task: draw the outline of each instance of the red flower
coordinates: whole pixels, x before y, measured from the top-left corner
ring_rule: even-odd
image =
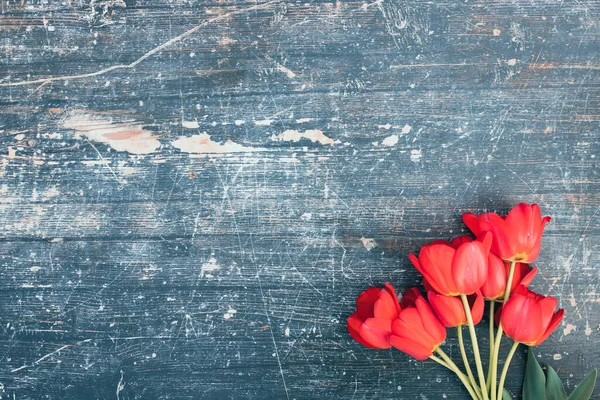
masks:
[[[385,283],[384,289],[374,288],[370,288],[360,294],[357,299],[356,303],[357,311],[350,316],[347,321],[347,328],[351,336],[360,343],[368,347],[375,348],[390,348],[389,337],[392,331],[392,321],[398,318],[400,307],[397,296],[393,287],[389,283]]]
[[[510,263],[502,261],[497,255],[490,253],[488,261],[488,276],[486,281],[481,288],[481,292],[486,300],[503,300],[510,268]],[[537,267],[532,269],[528,264],[522,263],[516,263],[510,292],[513,292],[520,283],[527,287],[531,283],[537,272]]]
[[[473,294],[481,287],[487,278],[488,258],[492,239],[491,234],[486,232],[480,239],[463,243],[455,239],[455,248],[451,243],[438,241],[422,247],[417,258],[413,253],[408,256],[415,267],[426,279],[437,293],[449,296],[456,296],[460,294]]]
[[[505,218],[493,213],[485,213],[478,216],[472,213],[465,213],[462,217],[464,222],[474,234],[478,236],[485,231],[493,234],[492,252],[500,256],[503,260],[530,263],[536,259],[539,253],[541,239],[545,224],[552,219],[547,216],[542,219],[540,208],[537,204],[529,204],[521,203],[514,207]]]
[[[550,296],[546,297],[532,292],[523,285],[519,285],[510,298],[503,306],[501,320],[503,328],[506,334],[514,340],[529,346],[536,346],[543,342],[554,330],[560,323],[564,315],[564,309],[560,309],[556,312],[554,312],[558,304],[558,300]]]
[[[428,290],[428,299],[431,306],[441,323],[447,327],[455,327],[468,324],[467,319],[462,301],[459,297],[444,296],[436,293],[436,291]],[[473,322],[476,325],[481,321],[484,310],[484,299],[480,291],[467,297],[470,305]]]
[[[396,348],[406,353],[419,360],[424,360],[431,356],[432,354],[446,338],[446,330],[436,316],[427,302],[416,287],[407,290],[402,299],[402,308],[397,319],[392,322],[392,333],[389,339],[390,343]]]

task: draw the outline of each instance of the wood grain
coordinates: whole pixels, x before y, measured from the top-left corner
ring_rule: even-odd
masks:
[[[551,362],[570,392],[591,368],[600,366],[600,241],[600,130],[599,2],[482,1],[270,2],[126,0],[39,2],[2,1],[0,13],[0,344],[0,399],[305,399],[322,398],[361,399],[466,398],[456,378],[432,362],[415,361],[397,351],[371,351],[352,341],[344,326],[357,295],[367,287],[389,281],[401,291],[420,281],[407,256],[429,241],[465,233],[460,217],[462,212],[505,211],[518,202],[537,202],[553,220],[547,227],[533,288],[557,297],[566,311],[565,321],[549,339],[535,350],[541,361]],[[518,351],[507,387],[518,398],[525,353]],[[454,358],[460,357],[454,331],[445,346]],[[487,340],[480,341],[487,357]]]

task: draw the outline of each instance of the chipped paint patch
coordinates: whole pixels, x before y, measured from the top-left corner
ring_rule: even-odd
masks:
[[[370,251],[379,245],[377,243],[374,239],[370,238],[364,238],[364,237],[360,239],[363,245],[367,251]]]
[[[181,123],[182,127],[189,129],[195,129],[199,128],[199,123],[196,121],[182,121]]]
[[[574,331],[576,331],[576,326],[571,324],[567,324],[563,331],[563,334],[566,336],[570,334]]]
[[[217,271],[221,268],[221,265],[217,264],[217,260],[213,257],[211,257],[208,261],[201,266],[200,278],[202,279],[204,277],[211,278],[213,277],[212,272]]]
[[[309,122],[312,121],[312,118],[299,118],[301,119],[296,119],[296,123],[300,124],[303,123]]]
[[[214,141],[211,138],[206,132],[198,135],[194,135],[189,137],[180,137],[171,143],[176,148],[177,148],[183,152],[198,154],[222,154],[244,152],[251,152],[263,150],[259,148],[249,147],[235,143],[230,140],[222,144]]]
[[[411,132],[412,128],[410,125],[406,124],[405,124],[402,129],[401,132],[403,134],[407,134]]]
[[[411,161],[416,163],[420,161],[422,156],[422,154],[421,150],[413,149],[410,153],[410,159]]]
[[[153,136],[151,131],[143,129],[142,125],[132,120],[115,121],[112,116],[106,115],[94,115],[83,113],[72,113],[62,121],[63,127],[74,130],[77,136],[84,136],[93,141],[107,144],[116,151],[122,151],[134,154],[149,154],[155,152],[160,147],[160,143],[157,137]]]
[[[382,125],[378,125],[378,127],[379,129],[383,129],[388,130],[392,128],[392,125],[388,123],[389,124]]]
[[[255,126],[269,126],[275,121],[271,119],[266,119],[264,120],[260,120],[254,121]]]
[[[295,130],[286,130],[280,134],[271,136],[271,140],[276,141],[298,142],[303,139],[307,139],[314,143],[318,142],[319,143],[325,145],[332,145],[336,142],[332,139],[323,134],[322,130],[307,130],[302,132]]]
[[[395,146],[398,142],[399,141],[399,137],[398,136],[394,134],[387,137],[381,142],[381,145],[391,147],[391,146]]]

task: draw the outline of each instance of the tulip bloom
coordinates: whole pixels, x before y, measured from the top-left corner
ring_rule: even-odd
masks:
[[[462,301],[459,297],[453,297],[441,295],[431,290],[427,293],[429,302],[431,306],[441,323],[446,327],[455,327],[464,325],[468,325],[467,319]],[[478,324],[482,318],[484,310],[484,299],[480,291],[467,297],[470,307],[474,325]]]
[[[489,251],[492,240],[492,235],[486,232],[477,240],[461,243],[455,241],[456,249],[451,243],[439,241],[421,247],[418,259],[414,254],[410,254],[409,258],[414,266],[425,278],[437,293],[448,296],[456,296],[462,294],[473,294],[483,285],[487,277]]]
[[[347,321],[347,328],[351,336],[360,343],[368,347],[386,349],[391,347],[389,340],[392,330],[392,321],[398,318],[400,307],[397,296],[393,287],[389,283],[385,283],[384,289],[374,288],[370,288],[360,294],[357,299],[356,304],[357,311],[350,316]]]
[[[554,330],[560,323],[564,315],[564,309],[560,309],[555,313],[558,303],[557,299],[550,296],[546,297],[535,293],[531,291],[523,285],[519,285],[502,309],[501,322],[506,335],[516,341],[529,346],[536,346],[543,342]]]
[[[392,333],[389,337],[390,343],[396,348],[406,353],[419,360],[424,360],[431,356],[446,338],[446,330],[434,313],[430,306],[420,293],[417,288],[412,288],[407,290],[402,299],[402,307],[397,319],[392,322]]]
[[[504,261],[494,253],[490,252],[488,259],[488,272],[486,280],[481,288],[481,292],[486,300],[502,300],[505,292],[508,276],[510,269],[510,263]],[[516,263],[511,288],[511,293],[520,284],[527,286],[531,283],[534,277],[537,272],[537,268],[531,268],[528,264],[520,263]],[[452,240],[451,245],[456,248],[465,243],[473,241],[473,239],[467,236],[460,236]]]
[[[521,203],[514,207],[505,218],[493,213],[485,213],[478,216],[472,213],[465,213],[462,217],[464,222],[473,233],[478,236],[485,231],[493,233],[492,251],[504,260],[526,263],[532,263],[539,255],[541,239],[545,224],[552,219],[547,216],[542,219],[540,208],[537,204],[529,204]]]

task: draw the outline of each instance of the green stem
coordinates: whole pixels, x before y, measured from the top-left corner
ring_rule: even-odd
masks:
[[[475,361],[479,378],[481,392],[484,400],[488,400],[488,395],[486,387],[486,382],[481,360],[476,334],[470,308],[466,295],[462,294],[460,296],[464,307],[469,327],[473,349]]]
[[[494,319],[495,301],[491,299],[490,304],[489,327],[489,355],[488,372],[486,380],[486,385],[488,392],[490,389],[491,381],[492,363],[494,348]]]
[[[456,374],[470,394],[473,400],[481,400],[481,397],[479,396],[479,392],[476,392],[469,382],[468,377],[463,373],[460,370],[456,365],[449,357],[445,352],[439,348],[436,351],[443,359],[446,363],[446,367],[453,371]]]
[[[458,325],[457,328],[458,337],[461,355],[466,371],[470,381],[473,386],[477,387],[477,385],[472,372],[467,356],[464,345],[463,337],[462,332],[462,326]]]
[[[494,350],[492,357],[492,368],[491,391],[491,400],[497,400],[496,384],[497,372],[498,360],[499,356],[500,344],[503,332],[502,322],[500,321],[494,344],[495,345]],[[503,301],[505,305],[510,296],[511,287],[514,275],[516,261],[511,261],[509,273]],[[502,393],[498,393],[498,396],[502,397]]]
[[[504,385],[505,380],[509,365],[514,354],[519,344],[519,343],[515,341],[512,346],[509,352],[502,371],[501,374],[498,390],[498,392],[500,395],[503,393]]]
[[[429,358],[437,362],[441,365],[452,371],[453,371],[453,368],[450,366],[444,361],[438,357],[433,355],[432,354]]]

